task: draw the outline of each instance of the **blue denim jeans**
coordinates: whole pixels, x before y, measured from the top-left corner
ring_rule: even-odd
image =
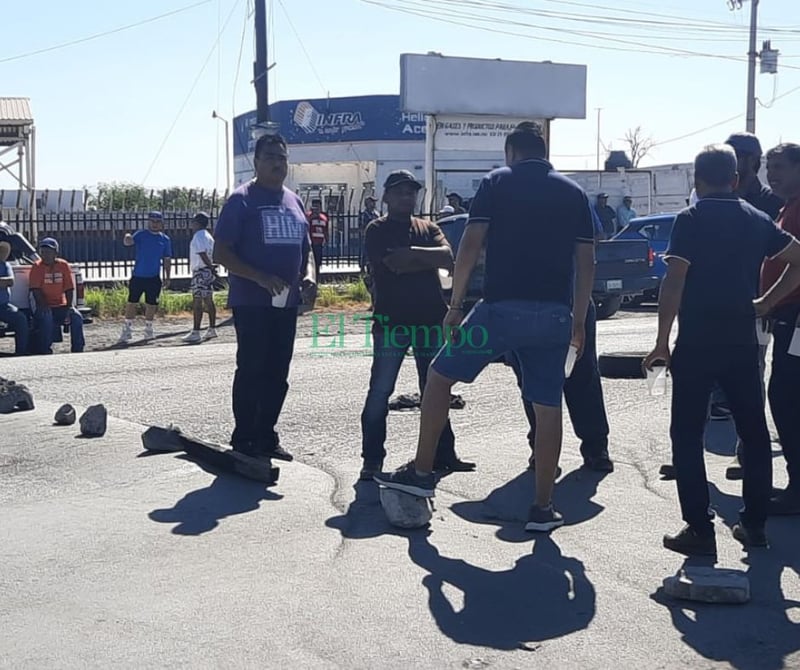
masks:
[[[609,428],[605,407],[596,351],[596,307],[591,301],[587,313],[585,329],[585,346],[583,354],[576,362],[571,375],[564,383],[564,396],[575,434],[581,441],[580,451],[584,458],[597,458],[607,452]],[[533,450],[536,427],[535,413],[531,403],[523,401],[524,409],[529,422],[530,430],[528,434],[529,444]],[[522,382],[521,373],[516,357],[508,356],[508,363],[514,371],[520,386]]]
[[[490,303],[479,301],[462,322],[457,336],[437,354],[433,367],[438,373],[452,380],[471,383],[487,365],[510,354],[516,357],[519,370],[522,394],[526,401],[547,406],[560,407],[565,378],[565,363],[572,334],[572,315],[568,305],[548,302],[509,300]]]
[[[2,321],[13,329],[15,337],[15,355],[24,355],[28,352],[29,334],[29,326],[26,314],[18,310],[16,306],[8,303],[0,304],[0,321]]]
[[[410,330],[401,326],[396,326],[387,330],[381,327],[372,328],[373,356],[368,393],[361,416],[362,436],[362,457],[365,461],[381,463],[385,459],[386,422],[388,414],[388,402],[395,388],[396,381],[407,352],[412,349],[416,365],[420,394],[424,391],[429,366],[439,349],[437,338],[431,337],[426,340],[421,331],[404,332]],[[455,456],[455,437],[448,419],[439,441],[437,451],[437,459],[449,460]]]
[[[78,311],[70,306],[63,306],[42,310],[37,310],[34,314],[34,322],[37,330],[36,349],[36,354],[52,354],[52,345],[55,338],[55,329],[60,327],[69,320],[71,347],[71,353],[78,353],[83,352],[85,344],[83,329],[83,318]]]

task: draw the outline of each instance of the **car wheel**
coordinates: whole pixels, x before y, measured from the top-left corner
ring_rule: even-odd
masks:
[[[609,318],[615,314],[620,308],[622,300],[622,296],[607,296],[596,302],[596,316],[597,320],[604,320]]]
[[[645,375],[642,368],[642,363],[648,352],[615,352],[611,353],[602,354],[598,356],[598,366],[601,377],[612,379],[644,379]]]

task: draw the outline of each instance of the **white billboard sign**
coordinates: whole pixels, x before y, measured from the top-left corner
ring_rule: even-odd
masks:
[[[503,151],[505,138],[521,121],[534,119],[516,119],[504,117],[474,115],[470,116],[460,115],[441,115],[436,117],[436,131],[434,146],[436,151]]]
[[[561,118],[586,119],[586,95],[587,67],[583,65],[450,57],[433,54],[402,54],[400,60],[401,80],[400,101],[402,111],[432,114],[478,114],[546,119]]]

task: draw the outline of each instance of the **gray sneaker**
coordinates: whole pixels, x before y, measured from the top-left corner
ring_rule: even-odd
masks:
[[[374,476],[374,481],[385,487],[397,490],[419,497],[424,497],[429,498],[434,497],[436,481],[432,473],[424,475],[418,475],[413,461],[398,469],[392,473],[379,473]]]
[[[525,528],[526,531],[539,532],[547,532],[563,525],[564,523],[563,516],[553,508],[552,504],[545,508],[539,507],[535,505],[531,506]]]

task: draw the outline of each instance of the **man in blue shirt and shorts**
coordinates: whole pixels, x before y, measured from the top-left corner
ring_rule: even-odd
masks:
[[[506,137],[505,148],[507,166],[493,171],[483,179],[471,206],[469,222],[458,250],[454,274],[451,303],[443,324],[452,337],[433,361],[423,397],[419,440],[416,459],[394,473],[382,473],[374,477],[379,484],[420,497],[433,497],[436,482],[432,472],[437,442],[448,416],[451,386],[457,382],[471,383],[488,364],[512,351],[522,371],[522,393],[527,401],[533,403],[537,425],[535,441],[536,493],[525,530],[548,531],[563,524],[563,518],[553,507],[551,502],[562,439],[562,397],[567,353],[571,342],[581,355],[585,341],[585,324],[594,273],[594,229],[586,194],[577,184],[555,171],[546,158],[547,149],[541,124],[523,121]],[[484,297],[464,319],[462,309],[470,276],[485,242],[486,250]],[[536,243],[521,244],[522,239]]]
[[[143,296],[145,297],[145,326],[144,339],[149,340],[155,338],[153,322],[162,288],[168,288],[170,280],[172,251],[171,240],[163,231],[163,217],[160,211],[152,211],[148,217],[148,229],[126,234],[123,241],[125,247],[135,247],[135,265],[129,285],[129,293],[125,316],[125,322],[120,337],[120,343],[132,340],[132,328],[138,304]],[[163,284],[161,277],[163,259]]]

